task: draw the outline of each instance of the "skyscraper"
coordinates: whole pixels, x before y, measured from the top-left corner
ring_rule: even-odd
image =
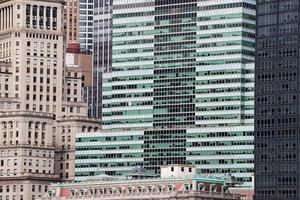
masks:
[[[104,172],[111,175],[126,173],[134,166],[142,164],[149,173],[159,173],[159,166],[166,164],[197,164],[197,172],[211,174],[233,174],[246,185],[252,180],[253,168],[253,125],[254,71],[255,1],[249,0],[208,1],[186,0],[144,0],[137,2],[130,0],[114,0],[113,4],[112,21],[112,64],[111,71],[103,74],[103,99],[102,122],[103,133],[79,134],[76,146],[77,152],[76,175],[79,179],[85,176],[94,175]],[[100,154],[95,155],[92,150],[99,150]]]
[[[74,53],[81,53],[79,52],[87,53],[91,53],[93,50],[93,0],[65,0],[64,9],[63,8],[64,16],[64,29],[66,42],[67,52]]]
[[[93,0],[79,0],[79,36],[80,50],[83,51],[93,51],[93,29],[94,31],[93,24],[93,8],[94,10]]]
[[[15,1],[10,0],[0,2],[0,120],[0,199],[27,200],[35,199],[44,195],[49,184],[56,181],[74,181],[75,133],[84,130],[90,131],[97,127],[97,123],[86,118],[87,114],[86,106],[81,97],[82,73],[77,65],[64,66],[64,47],[62,19],[63,10],[62,1],[56,0],[42,1],[38,0],[30,1]]]
[[[99,0],[94,2],[94,32],[93,55],[93,77],[92,96],[92,100],[89,105],[89,116],[97,118],[102,118],[102,79],[103,73],[111,72],[112,56],[112,26],[111,28],[112,22],[112,6],[113,0]]]
[[[271,200],[294,199],[300,199],[299,180],[299,122],[299,19],[299,0],[275,0],[273,1],[258,1],[257,8],[257,25],[256,48],[256,67],[255,90],[255,195],[255,199],[260,200],[273,199]]]
[[[0,41],[0,48],[1,52],[0,59],[3,70],[1,74],[2,81],[1,86],[1,111],[0,116],[1,120],[0,163],[0,196],[4,199],[33,199],[41,195],[47,190],[47,186],[52,182],[60,179],[55,173],[55,136],[53,128],[56,118],[62,116],[61,110],[62,102],[63,56],[63,38],[61,26],[62,2],[58,1],[52,1],[48,2],[40,1],[8,1],[0,3],[0,32],[1,36]]]
[[[63,9],[63,20],[64,18],[63,24],[65,40],[66,44],[66,48],[68,52],[79,53],[80,48],[79,47],[79,1],[66,0]]]

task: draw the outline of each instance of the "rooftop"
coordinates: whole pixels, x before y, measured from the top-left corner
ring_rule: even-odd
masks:
[[[156,182],[166,182],[179,181],[183,181],[189,179],[197,181],[209,182],[214,183],[224,183],[226,182],[224,178],[207,177],[203,177],[195,175],[194,177],[190,178],[180,177],[182,178],[163,178],[157,177],[153,178],[137,179],[128,178],[127,176],[113,176],[103,175],[99,175],[97,176],[91,177],[85,181],[79,181],[67,183],[56,183],[51,185],[56,186],[62,186],[66,187],[81,186],[98,185],[117,184],[126,184],[135,183]]]

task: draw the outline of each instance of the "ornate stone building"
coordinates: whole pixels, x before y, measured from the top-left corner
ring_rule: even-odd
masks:
[[[117,200],[125,200],[123,199],[138,200],[146,199],[157,200],[167,199],[170,200],[182,199],[205,200],[236,200],[247,199],[247,197],[243,195],[229,193],[229,188],[232,184],[232,179],[211,177],[202,177],[198,175],[195,175],[195,166],[179,165],[171,165],[169,166],[163,166],[162,168],[160,177],[157,177],[146,175],[140,172],[131,173],[126,176],[114,176],[102,175],[94,177],[82,182],[51,185],[43,200],[50,200],[54,199],[59,200],[72,199]]]
[[[70,180],[74,179],[75,133],[84,130],[97,130],[98,123],[87,118],[87,109],[82,100],[81,87],[82,83],[81,72],[77,72],[64,64],[64,54],[62,20],[62,1],[57,0],[41,1],[8,0],[0,2],[0,120],[0,199],[13,200],[29,200],[38,198],[47,191],[49,182]]]

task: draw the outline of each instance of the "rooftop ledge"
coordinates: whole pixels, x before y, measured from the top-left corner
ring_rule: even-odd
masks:
[[[32,0],[35,1],[44,2],[59,3],[63,4],[66,2],[63,0]],[[11,0],[0,0],[0,3],[3,3],[11,1],[11,2],[15,3],[15,1]]]
[[[53,118],[53,114],[49,113],[45,113],[30,111],[12,111],[8,112],[4,112],[0,113],[0,118],[11,117],[26,117],[39,118],[43,117],[41,118]]]
[[[158,178],[138,179],[123,179],[115,180],[117,179],[112,180],[108,179],[99,180],[87,181],[83,181],[67,183],[55,183],[51,186],[67,187],[82,186],[97,185],[97,184],[101,185],[103,184],[107,185],[108,183],[111,184],[118,184],[131,183],[135,183],[144,182],[142,183],[149,182],[160,182],[169,181],[167,182],[174,181],[180,181],[191,180],[207,182],[220,183],[225,183],[225,179],[221,178],[204,177],[198,176],[194,176],[194,177],[187,178],[189,177],[173,178]]]

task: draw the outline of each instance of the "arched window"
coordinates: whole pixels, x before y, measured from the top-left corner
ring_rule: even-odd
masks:
[[[216,185],[215,184],[211,184],[210,187],[210,192],[216,192]]]
[[[96,194],[96,189],[94,188],[90,188],[89,191],[90,195],[93,196]]]
[[[168,190],[169,192],[173,192],[175,188],[176,187],[172,184],[169,184],[168,186]]]
[[[13,122],[11,121],[9,121],[9,128],[13,128]]]
[[[144,191],[144,187],[142,186],[138,186],[138,191],[139,193],[143,193]]]
[[[71,189],[70,192],[70,196],[74,196],[73,197],[77,195],[77,189]]]
[[[158,187],[157,185],[158,191],[159,192],[164,192],[164,186],[163,185],[159,185]]]
[[[192,188],[191,187],[189,183],[185,183],[187,184],[184,184],[184,191],[188,191]]]
[[[124,193],[125,188],[123,187],[119,187],[118,190],[119,195],[120,194]]]
[[[203,183],[199,183],[198,186],[198,191],[204,192],[205,190],[205,185]]]
[[[228,193],[229,191],[228,186],[224,185],[222,187],[222,193]]]
[[[149,194],[150,193],[154,192],[155,188],[156,187],[152,185],[149,185],[147,186],[148,190]]]
[[[86,189],[80,189],[80,194],[81,196],[85,196],[86,192]]]
[[[133,194],[134,192],[134,187],[130,186],[129,186],[127,190],[128,192],[128,194]]]
[[[114,194],[115,188],[113,187],[109,187],[108,190],[109,190],[109,194]]]
[[[99,190],[99,194],[105,194],[106,193],[106,189],[102,187],[97,190]]]

